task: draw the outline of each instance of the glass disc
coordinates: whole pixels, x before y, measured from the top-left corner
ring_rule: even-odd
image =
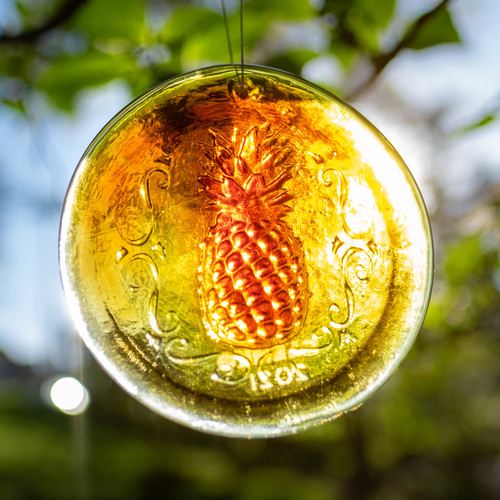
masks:
[[[60,233],[61,270],[66,297],[78,331],[94,356],[123,388],[153,410],[177,422],[214,434],[263,437],[294,432],[336,417],[357,406],[385,382],[408,351],[424,319],[431,288],[432,250],[430,229],[425,207],[413,178],[399,155],[375,127],[349,106],[327,92],[300,78],[269,68],[246,66],[243,93],[234,66],[225,65],[199,70],[168,81],[135,100],[112,119],[89,146],[77,168],[66,197]]]

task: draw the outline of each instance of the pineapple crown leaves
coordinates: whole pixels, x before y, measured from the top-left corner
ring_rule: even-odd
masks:
[[[221,211],[225,208],[247,212],[260,212],[272,209],[273,216],[279,218],[292,209],[284,204],[294,198],[283,187],[284,183],[293,176],[289,171],[279,175],[267,184],[262,174],[256,173],[250,168],[249,164],[256,166],[258,170],[272,170],[283,162],[290,153],[290,149],[282,146],[274,138],[265,141],[258,147],[258,127],[252,127],[246,133],[237,148],[235,136],[230,141],[218,132],[210,128],[209,132],[213,138],[213,146],[204,145],[200,148],[222,174],[222,180],[217,180],[210,176],[200,176],[197,181],[201,184],[200,191],[214,201],[208,208]],[[259,152],[264,148],[265,154]]]

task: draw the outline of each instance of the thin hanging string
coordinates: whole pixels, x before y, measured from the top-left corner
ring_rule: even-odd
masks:
[[[234,62],[232,46],[231,41],[229,28],[225,3],[225,0],[221,0],[221,4],[223,13],[224,23],[228,48],[230,60],[231,64],[234,65]]]
[[[240,35],[241,57],[241,84],[243,88],[244,86],[244,40],[243,19],[243,0],[240,0]]]
[[[244,86],[244,42],[243,19],[243,0],[240,0],[240,35],[241,57],[241,76],[238,71],[238,65],[234,61],[230,32],[226,9],[225,0],[221,0],[221,3],[224,20],[225,29],[229,55],[231,64],[234,65],[236,74],[239,81],[239,85],[236,89],[237,94],[242,98],[247,97],[247,92]]]

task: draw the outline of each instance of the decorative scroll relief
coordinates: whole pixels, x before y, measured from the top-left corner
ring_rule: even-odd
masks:
[[[338,236],[332,243],[332,248],[333,254],[337,256],[341,263],[341,273],[343,284],[343,292],[346,304],[344,312],[339,304],[333,303],[330,307],[330,325],[334,328],[344,328],[350,325],[354,317],[356,306],[356,298],[352,288],[356,285],[363,287],[367,286],[371,278],[374,266],[373,259],[377,251],[376,245],[372,242],[365,244],[362,242],[344,241]]]
[[[170,175],[168,171],[163,168],[154,168],[147,172],[141,182],[140,189],[129,198],[126,203],[121,203],[116,209],[115,217],[116,223],[116,229],[122,238],[128,245],[137,246],[142,246],[150,239],[153,228],[154,220],[152,193],[152,189],[161,190],[166,192],[170,184]],[[166,163],[168,160],[168,156],[161,160]]]
[[[328,244],[328,249],[333,261],[338,269],[340,276],[341,289],[339,294],[342,300],[337,300],[332,303],[329,308],[328,322],[319,329],[324,333],[338,336],[339,347],[343,347],[357,341],[356,336],[349,333],[349,328],[363,307],[363,300],[368,292],[370,282],[376,272],[376,265],[380,258],[379,244],[374,241],[373,218],[368,208],[362,204],[363,194],[362,187],[356,185],[358,193],[351,194],[348,182],[343,173],[332,168],[328,168],[319,171],[319,180],[326,190],[331,192],[332,198],[335,202],[336,217],[340,225],[340,230]]]
[[[342,173],[333,169],[320,170],[320,189],[326,189],[334,203],[339,229],[335,237],[328,241],[329,252],[335,261],[341,285],[340,300],[332,302],[328,311],[328,321],[318,329],[304,332],[287,343],[264,349],[248,349],[225,345],[211,340],[181,318],[178,311],[161,309],[161,264],[165,258],[165,244],[154,238],[157,210],[152,192],[166,191],[170,184],[170,173],[163,168],[154,168],[146,173],[135,195],[141,202],[135,204],[135,211],[121,211],[122,221],[116,226],[123,242],[116,250],[115,262],[120,274],[127,285],[128,298],[143,319],[141,331],[134,332],[141,336],[140,343],[165,373],[196,389],[203,388],[208,394],[230,394],[233,388],[250,397],[272,397],[296,391],[311,384],[314,378],[321,375],[321,364],[339,349],[350,348],[357,340],[349,328],[357,316],[360,304],[377,267],[378,245],[374,242],[370,220],[352,225],[354,218],[348,183]],[[142,224],[142,234],[138,230],[139,220]]]
[[[170,174],[168,170],[162,167],[155,167],[148,171],[143,177],[137,190],[131,194],[128,200],[115,208],[116,229],[122,240],[121,245],[115,249],[114,258],[115,264],[128,293],[128,302],[132,304],[140,317],[147,316],[147,324],[151,327],[153,335],[159,333],[159,329],[153,319],[155,315],[154,309],[159,292],[159,274],[158,261],[162,261],[165,257],[165,250],[162,243],[152,239],[155,222],[155,197],[162,192],[166,193],[170,185]],[[170,159],[166,155],[157,161],[170,167]],[[141,322],[135,329],[141,332]],[[151,345],[151,339],[147,341]]]
[[[61,271],[69,306],[84,341],[113,378],[142,403],[161,414],[194,428],[227,435],[265,436],[286,434],[334,417],[363,401],[379,387],[405,354],[420,325],[430,293],[429,266],[431,262],[430,234],[422,200],[402,160],[384,138],[359,114],[315,86],[266,69],[249,68],[244,81],[249,96],[240,97],[233,67],[229,65],[182,76],[142,97],[113,118],[87,150],[77,168],[65,202],[60,243]]]

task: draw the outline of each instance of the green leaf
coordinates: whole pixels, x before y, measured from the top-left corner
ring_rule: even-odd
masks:
[[[176,9],[167,22],[162,32],[162,41],[167,44],[179,43],[188,40],[192,37],[196,37],[203,33],[207,28],[209,29],[214,26],[223,25],[223,18],[219,15],[211,10],[193,7],[190,6]]]
[[[355,0],[345,16],[343,21],[344,25],[355,37],[360,47],[372,53],[379,53],[379,36],[381,32],[389,23],[393,15],[395,4],[395,0],[379,0],[375,2],[371,0]]]
[[[164,30],[164,43],[168,43],[172,47],[176,45],[180,46],[180,58],[183,63],[200,64],[215,62],[230,62],[225,26],[222,16],[205,9],[183,8],[175,11]],[[269,26],[271,18],[263,18],[262,13],[258,13],[253,10],[245,11],[244,30],[245,51],[249,53]],[[227,18],[233,49],[233,56],[236,62],[240,59],[239,45],[240,41],[240,34],[239,13],[235,13]]]
[[[2,98],[1,101],[3,104],[14,110],[24,113],[26,112],[26,107],[24,101],[19,99],[17,100],[13,100],[5,98]]]
[[[375,1],[371,0],[355,0],[354,5],[354,9],[359,12],[366,22],[374,28],[378,30],[387,27],[392,18],[397,0],[379,0]]]
[[[337,58],[344,68],[349,68],[355,60],[358,55],[360,51],[352,45],[345,42],[341,39],[336,39],[331,41],[330,48],[330,52]]]
[[[425,25],[423,25],[410,45],[409,48],[420,50],[437,45],[451,43],[461,43],[460,37],[456,29],[449,11],[444,9],[436,13]]]
[[[92,0],[84,5],[78,12],[73,21],[73,27],[84,32],[93,40],[114,40],[119,39],[124,40],[131,44],[138,44],[143,42],[146,33],[145,16],[145,3],[139,0]]]
[[[46,93],[54,104],[65,110],[71,110],[75,95],[81,90],[85,88],[102,85],[118,78],[129,77],[135,74],[137,68],[133,57],[121,54],[113,55],[96,51],[92,51],[75,56],[64,55],[56,58],[38,80],[38,87]]]
[[[499,119],[500,117],[498,114],[488,114],[477,121],[462,128],[456,131],[455,134],[463,134],[471,131],[476,129],[484,127]]]
[[[359,11],[353,10],[347,14],[345,21],[345,25],[348,29],[355,37],[360,47],[372,53],[378,53],[378,28],[372,21],[364,16]]]
[[[229,55],[226,38],[224,30],[216,26],[210,26],[185,40],[181,52],[181,60],[195,64],[199,62],[202,64],[209,62],[229,62]]]
[[[23,19],[28,19],[29,17],[30,11],[26,5],[22,2],[18,0],[15,3],[15,5],[19,13]]]

